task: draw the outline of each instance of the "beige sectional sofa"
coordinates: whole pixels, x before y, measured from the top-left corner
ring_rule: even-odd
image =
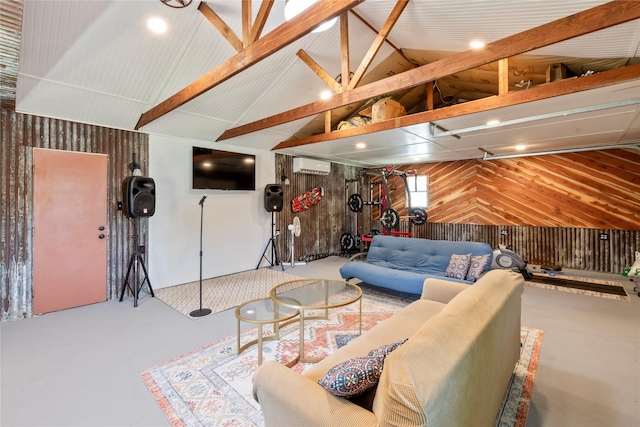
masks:
[[[262,407],[266,426],[443,426],[493,426],[520,353],[520,331],[521,295],[524,283],[521,275],[507,270],[492,270],[470,285],[438,279],[426,279],[420,300],[415,301],[301,374],[275,362],[266,362],[258,369],[253,378],[254,396]],[[331,367],[350,359],[365,356],[371,350],[409,337],[407,342],[388,355],[377,387],[360,398],[348,399],[334,396],[317,383]]]

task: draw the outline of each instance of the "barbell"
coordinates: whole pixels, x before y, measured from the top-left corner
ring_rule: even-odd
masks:
[[[409,218],[412,224],[417,226],[425,224],[427,221],[427,212],[422,208],[416,207],[411,209],[410,215],[401,217],[395,209],[389,208],[383,211],[380,217],[381,224],[385,229],[389,230],[394,228],[398,225],[400,218]]]

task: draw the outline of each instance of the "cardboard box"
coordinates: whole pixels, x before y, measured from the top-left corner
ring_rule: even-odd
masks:
[[[399,103],[389,98],[384,99],[380,100],[373,105],[371,118],[373,123],[398,117],[406,115],[405,108]]]

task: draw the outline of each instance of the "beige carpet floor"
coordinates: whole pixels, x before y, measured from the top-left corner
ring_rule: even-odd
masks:
[[[269,297],[269,291],[279,283],[302,278],[282,271],[261,268],[256,270],[252,270],[204,280],[202,282],[202,307],[211,309],[213,313],[220,312],[239,305],[251,299],[264,298]],[[192,311],[200,308],[199,295],[199,281],[190,283],[154,290],[155,296],[171,307],[190,318],[198,319],[189,315]]]

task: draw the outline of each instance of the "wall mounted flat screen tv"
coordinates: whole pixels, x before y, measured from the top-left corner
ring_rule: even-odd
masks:
[[[192,185],[193,189],[243,190],[255,190],[255,156],[253,155],[224,151],[206,148],[193,147],[192,162],[192,170],[193,176]]]

